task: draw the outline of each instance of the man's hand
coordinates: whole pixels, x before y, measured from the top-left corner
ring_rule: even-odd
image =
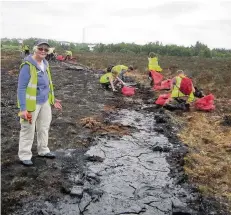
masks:
[[[55,99],[54,107],[57,109],[62,110],[61,100]]]

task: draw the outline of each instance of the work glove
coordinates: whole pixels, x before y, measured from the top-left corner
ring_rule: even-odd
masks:
[[[54,107],[60,110],[62,110],[61,100],[55,99]]]
[[[113,92],[119,92],[115,89],[113,89]]]

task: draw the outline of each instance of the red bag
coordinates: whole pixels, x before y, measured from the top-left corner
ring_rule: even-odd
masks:
[[[155,90],[169,90],[171,87],[171,81],[173,80],[170,79],[168,79],[163,81],[162,80],[161,85],[156,85],[152,88]]]
[[[127,96],[131,96],[135,94],[135,88],[133,87],[128,87],[124,86],[122,89],[122,94]]]
[[[57,60],[62,61],[65,59],[62,55],[58,55],[56,58]]]
[[[155,104],[161,105],[162,106],[166,104],[169,100],[171,96],[171,95],[169,92],[168,94],[164,94],[160,95],[156,101],[155,100]]]
[[[206,96],[197,100],[194,105],[197,110],[201,110],[210,111],[215,109],[214,100],[214,95],[212,94],[210,94]]]
[[[169,90],[171,87],[171,81],[173,80],[170,79],[168,79],[161,82],[161,89],[164,89]]]
[[[180,87],[179,89],[183,94],[188,95],[192,92],[192,85],[193,87],[192,81],[191,79],[187,77],[183,77],[181,81]]]
[[[161,90],[161,85],[154,85],[153,90]]]
[[[157,72],[153,70],[150,71],[153,81],[154,79],[154,85],[158,85],[162,80],[163,79],[163,75],[158,72]]]

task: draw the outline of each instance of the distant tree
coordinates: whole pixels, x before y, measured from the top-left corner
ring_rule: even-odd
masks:
[[[200,51],[199,56],[206,57],[207,58],[211,58],[212,57],[211,52],[209,48],[207,48],[205,49]]]

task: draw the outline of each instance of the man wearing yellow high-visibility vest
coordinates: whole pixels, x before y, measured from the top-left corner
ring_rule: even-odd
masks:
[[[51,152],[48,147],[48,134],[51,120],[52,116],[51,111],[51,105],[54,105],[55,108],[61,109],[62,107],[59,100],[55,99],[50,69],[48,63],[45,58],[49,50],[49,44],[45,41],[37,41],[33,50],[34,54],[29,56],[25,58],[23,63],[21,64],[18,82],[17,96],[18,98],[18,106],[20,109],[19,115],[20,117],[21,128],[19,142],[19,149],[18,154],[19,158],[23,165],[30,166],[34,164],[31,160],[32,156],[31,150],[34,138],[35,128],[36,126],[37,138],[37,145],[38,155],[43,157],[50,158],[55,158],[55,154]]]
[[[108,90],[111,85],[111,89],[114,91],[112,92],[116,91],[113,81],[114,80],[111,70],[112,72],[112,68],[114,67],[113,65],[109,65],[105,70],[106,73],[101,76],[100,79],[100,83],[103,88],[107,90]]]
[[[134,70],[133,67],[134,66],[130,66],[128,67],[124,65],[117,65],[111,68],[113,69],[111,70],[114,76],[117,77],[119,77],[122,81],[124,77],[124,75],[126,72],[130,72]]]
[[[72,58],[72,51],[65,51],[66,56],[65,59],[66,60],[71,60]]]
[[[54,47],[50,47],[46,57],[47,62],[48,61],[50,61],[55,59],[55,48]]]
[[[149,54],[148,61],[148,67],[149,71],[151,71],[162,72],[162,68],[159,66],[158,62],[158,58],[156,54],[152,52]]]
[[[29,45],[23,44],[22,45],[22,50],[24,53],[24,57],[28,56],[30,53]]]
[[[100,82],[101,86],[105,89],[109,89],[109,86],[111,86],[112,90],[115,91],[116,91],[113,83],[113,76],[111,72],[108,72],[100,77]]]
[[[134,70],[133,66],[130,66],[128,67],[124,65],[117,65],[113,67],[111,71],[113,75],[114,81],[114,85],[118,85],[116,84],[121,83],[123,85],[127,85],[124,82],[124,76],[126,72],[130,72]]]
[[[168,101],[172,101],[172,99],[176,99],[176,101],[181,102],[179,103],[185,104],[187,109],[189,108],[189,104],[194,101],[195,97],[194,95],[195,89],[191,80],[185,74],[183,70],[178,70],[177,72],[177,76],[176,76],[172,79],[171,88],[171,99]],[[184,86],[182,86],[183,82],[184,80]]]
[[[153,77],[152,73],[158,72],[158,73],[162,72],[162,68],[160,67],[158,63],[158,59],[156,54],[152,52],[149,53],[148,62],[149,78],[151,81],[150,85],[153,86],[155,83],[155,81]]]

